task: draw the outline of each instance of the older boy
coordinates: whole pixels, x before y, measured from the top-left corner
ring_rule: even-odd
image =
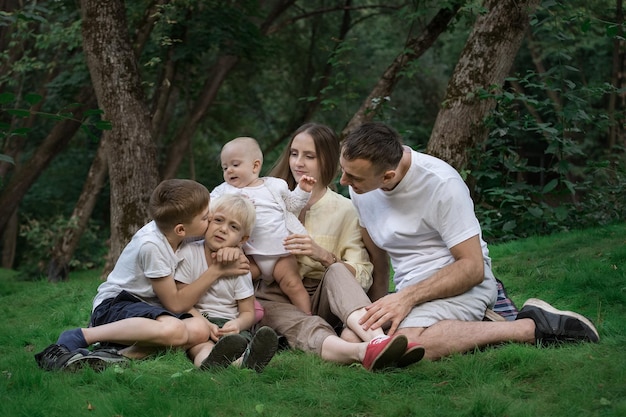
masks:
[[[209,220],[208,207],[210,195],[206,187],[192,180],[175,179],[162,181],[153,192],[149,204],[149,213],[153,220],[140,229],[123,251],[106,281],[100,285],[94,300],[89,328],[77,328],[63,332],[57,342],[34,356],[38,365],[45,370],[64,369],[72,370],[87,365],[99,370],[108,363],[124,361],[123,357],[112,352],[90,352],[85,348],[97,342],[106,342],[118,345],[145,347],[181,347],[185,349],[208,340],[209,334],[206,325],[201,317],[193,317],[189,312],[203,293],[220,277],[244,274],[249,271],[249,264],[244,254],[212,265],[210,270],[191,285],[178,289],[173,278],[174,272],[180,261],[178,250],[185,239],[202,237],[207,229]],[[223,260],[218,252],[219,261]]]

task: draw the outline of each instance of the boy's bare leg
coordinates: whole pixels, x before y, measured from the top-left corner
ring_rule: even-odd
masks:
[[[183,320],[170,316],[163,315],[154,320],[147,318],[129,318],[99,326],[81,329],[88,345],[98,342],[110,342],[126,345],[180,347],[192,346],[208,339],[208,327],[201,321],[206,319],[196,317]]]
[[[118,351],[118,353],[130,359],[134,359],[139,360],[146,358],[155,354],[163,350],[163,347],[151,346],[141,346],[133,345],[122,349]]]
[[[291,303],[307,314],[311,315],[311,303],[309,295],[302,282],[299,272],[297,261],[295,256],[291,255],[286,257],[282,257],[276,262],[273,273],[275,280],[279,285],[284,294],[290,299]]]
[[[198,316],[197,317],[184,319],[182,320],[187,328],[188,336],[188,343],[181,347],[186,348],[190,346],[197,346],[208,339],[207,324],[206,326],[207,321],[204,317]],[[164,349],[164,346],[148,346],[140,344],[135,344],[119,350],[119,353],[126,357],[133,359],[142,359],[155,354]]]
[[[202,343],[192,347],[187,350],[187,354],[193,363],[196,367],[200,367],[202,363],[209,355],[213,349],[216,344],[212,341],[208,341],[203,343]]]

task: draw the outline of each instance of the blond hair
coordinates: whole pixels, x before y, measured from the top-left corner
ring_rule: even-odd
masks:
[[[224,194],[216,198],[212,199],[209,208],[210,213],[214,213],[220,211],[230,215],[240,222],[244,236],[249,236],[254,226],[256,218],[256,210],[253,204],[249,198],[240,194]]]

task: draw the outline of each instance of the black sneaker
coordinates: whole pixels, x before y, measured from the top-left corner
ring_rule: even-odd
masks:
[[[247,340],[242,336],[238,334],[231,334],[223,337],[217,342],[208,357],[201,364],[200,368],[204,370],[221,368],[225,368],[242,355],[247,347]]]
[[[92,352],[86,349],[78,349],[74,351],[70,351],[63,345],[53,344],[34,356],[39,367],[45,370],[51,371],[58,370],[73,372],[86,367],[90,367],[96,371],[101,371],[109,365],[113,363],[118,363],[127,362],[126,358],[111,350],[99,350]]]
[[[252,340],[248,346],[243,356],[242,367],[252,369],[260,373],[271,360],[278,348],[278,338],[274,330],[266,326],[262,326],[255,334]]]
[[[76,367],[80,360],[86,354],[82,351],[69,351],[65,346],[56,344],[51,344],[42,351],[34,355],[37,365],[41,368],[48,371],[58,370],[62,369],[73,370],[77,369]]]
[[[599,335],[595,327],[590,320],[579,314],[569,311],[562,311],[555,308],[546,302],[535,298],[531,298],[525,302],[516,319],[530,318],[534,321],[536,326],[535,335],[536,343],[546,345],[554,344],[562,342],[579,342],[583,341],[594,342],[599,342]]]

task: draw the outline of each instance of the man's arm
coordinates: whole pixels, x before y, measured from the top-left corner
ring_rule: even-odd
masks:
[[[377,328],[388,322],[392,322],[388,334],[393,334],[402,320],[407,316],[413,307],[428,301],[455,296],[467,292],[473,287],[480,284],[484,279],[484,261],[479,237],[476,235],[456,245],[450,249],[455,261],[437,272],[430,277],[418,283],[407,287],[396,293],[387,295],[367,307],[367,312],[360,322],[366,328]]]
[[[365,247],[369,254],[371,262],[373,266],[373,282],[367,294],[372,301],[375,301],[387,295],[389,290],[390,269],[387,252],[379,248],[372,240],[369,234],[365,228],[361,228],[361,234]]]

